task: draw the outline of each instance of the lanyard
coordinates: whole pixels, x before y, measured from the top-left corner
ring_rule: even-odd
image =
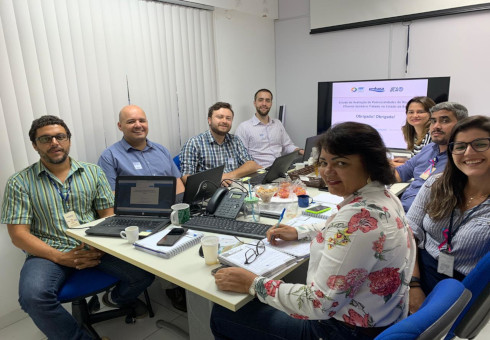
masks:
[[[58,185],[54,180],[48,173],[47,175],[50,181],[57,190],[62,200],[66,205],[69,208],[68,200],[71,189],[71,184],[72,178],[71,175],[68,179],[68,188],[66,192],[66,196],[64,195],[63,195],[62,191]]]
[[[452,231],[454,214],[454,209],[451,213],[450,222],[449,227],[443,230],[444,239],[446,239],[438,246],[439,250],[446,244],[447,244],[447,248],[450,253],[451,249],[451,242],[452,238],[460,228],[460,227],[466,223],[473,214],[473,213],[477,211],[480,207],[486,200],[485,200],[477,206],[475,206],[455,229],[456,230]]]
[[[433,166],[431,167],[435,167],[435,165],[436,165],[438,161],[438,157],[437,156],[432,159],[429,159],[429,163]]]

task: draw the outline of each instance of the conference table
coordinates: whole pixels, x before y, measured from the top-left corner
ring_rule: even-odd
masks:
[[[83,242],[145,270],[157,276],[186,289],[189,329],[190,339],[214,339],[209,329],[209,318],[213,303],[217,303],[233,311],[237,310],[253,299],[251,295],[222,291],[218,290],[210,271],[220,265],[206,265],[198,253],[200,245],[195,245],[168,259],[162,258],[136,249],[124,239],[118,238],[86,235],[85,230],[89,227],[98,224],[102,219],[73,228],[68,229],[67,234]],[[307,260],[303,260],[289,268],[275,278],[282,278],[288,274],[289,282],[305,282],[306,278]],[[407,183],[394,184],[390,190],[398,196],[406,187]],[[273,225],[278,220],[262,217],[260,222]],[[308,194],[313,197],[322,192],[315,188],[308,188]],[[301,214],[301,208],[297,214]]]

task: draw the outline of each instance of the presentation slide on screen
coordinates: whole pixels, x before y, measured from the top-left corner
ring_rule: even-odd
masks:
[[[380,133],[387,147],[392,148],[407,148],[401,131],[401,127],[405,124],[406,118],[405,107],[407,102],[412,98],[416,96],[427,96],[428,79],[408,79],[404,80],[366,81],[334,83],[332,89],[332,125],[339,122],[352,121],[364,123],[372,126]]]

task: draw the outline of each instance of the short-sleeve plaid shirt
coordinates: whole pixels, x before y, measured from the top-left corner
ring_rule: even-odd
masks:
[[[237,136],[230,134],[226,134],[223,144],[218,144],[214,139],[210,131],[207,131],[189,139],[182,149],[180,154],[181,168],[182,175],[190,175],[220,166],[225,164],[224,172],[230,172],[242,166],[245,162],[253,160],[245,148],[241,140]]]

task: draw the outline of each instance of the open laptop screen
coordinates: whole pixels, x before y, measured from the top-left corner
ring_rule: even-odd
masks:
[[[175,201],[175,193],[176,181],[175,177],[163,176],[119,176],[116,181],[116,194],[115,211],[116,215],[158,216],[168,216],[171,212],[171,207]]]

